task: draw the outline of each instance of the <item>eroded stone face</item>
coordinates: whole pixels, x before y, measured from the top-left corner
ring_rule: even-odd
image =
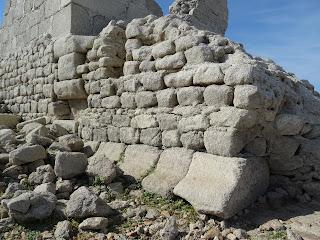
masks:
[[[176,0],[170,7],[170,13],[173,14],[183,15],[194,25],[204,30],[207,30],[222,34],[224,34],[227,28],[228,24],[228,15],[227,0]]]
[[[216,215],[220,217],[227,218],[231,217],[244,207],[247,206],[266,190],[269,184],[269,169],[267,163],[264,159],[260,158],[249,159],[224,157],[203,153],[195,153],[192,160],[188,173],[179,183],[174,189],[174,193],[190,202],[199,212]]]

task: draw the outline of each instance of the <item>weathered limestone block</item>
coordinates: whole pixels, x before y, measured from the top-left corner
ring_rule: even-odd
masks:
[[[213,62],[214,58],[213,53],[211,49],[208,45],[204,44],[200,44],[199,46],[195,46],[185,51],[185,56],[188,64],[199,64],[207,62]]]
[[[162,132],[162,145],[165,147],[169,147],[167,148],[174,147],[181,147],[182,145],[182,144],[180,140],[180,134],[178,130],[166,130]]]
[[[157,121],[154,116],[150,115],[142,114],[144,115],[139,115],[133,118],[132,118],[131,122],[131,126],[134,128],[144,129],[147,128],[157,127],[158,124]]]
[[[222,84],[224,81],[224,75],[219,65],[220,64],[213,63],[212,64],[208,64],[202,65],[198,67],[193,79],[193,83],[196,85],[200,85],[205,86],[213,84]]]
[[[27,163],[31,163],[40,160],[44,160],[47,158],[47,154],[45,148],[40,145],[35,145],[31,146],[22,146],[10,152],[9,156],[9,160],[11,164],[16,165],[22,165]]]
[[[68,100],[85,99],[87,98],[87,94],[84,88],[84,81],[81,79],[73,79],[75,80],[70,80],[59,82],[55,82],[54,85],[54,91],[58,98],[58,99],[63,100]]]
[[[182,106],[195,105],[199,104],[203,102],[203,88],[199,87],[186,87],[178,90],[177,94],[177,98],[180,105]]]
[[[247,143],[251,140],[250,136],[250,132],[246,130],[241,130],[234,128],[218,128],[212,127],[205,131],[204,136],[204,142],[207,152],[210,153],[222,156],[235,156],[240,153]]]
[[[125,115],[114,115],[112,119],[112,125],[118,127],[126,127],[130,126],[131,118],[129,116]]]
[[[112,213],[112,209],[100,198],[86,187],[82,186],[75,191],[71,194],[70,199],[67,203],[65,211],[67,217],[73,218],[82,219],[90,217],[101,216],[105,217],[111,215]]]
[[[71,35],[67,35],[56,40],[54,44],[54,56],[55,58],[59,58],[70,53],[75,53],[73,52],[86,54],[88,50],[89,49],[93,47],[93,42],[96,38],[95,36],[91,36]]]
[[[150,60],[152,59],[151,50],[152,52],[152,47],[148,46],[143,46],[138,49],[133,49],[132,52],[132,59],[135,61],[139,61],[141,62],[145,60]],[[128,26],[127,29],[128,31]]]
[[[123,72],[124,76],[128,75],[132,75],[140,73],[139,66],[140,66],[140,62],[136,61],[127,61],[126,63],[125,61],[123,68]]]
[[[78,128],[79,124],[76,120],[54,120],[52,124],[52,125],[56,125],[67,130],[70,133],[77,133]]]
[[[233,101],[234,94],[233,92],[233,88],[225,85],[212,85],[207,87],[206,88],[203,94],[205,103],[209,106],[214,106],[219,107],[224,106],[228,106],[232,105]]]
[[[157,116],[157,120],[159,124],[160,129],[165,130],[170,130],[177,129],[178,123],[178,119],[176,115],[172,114],[158,114]]]
[[[164,88],[163,73],[159,72],[155,73],[143,73],[139,75],[139,79],[145,90],[155,91],[160,90]]]
[[[135,144],[139,142],[140,135],[139,130],[131,127],[121,127],[119,131],[119,138],[122,143],[129,144]]]
[[[63,179],[69,179],[84,173],[86,169],[88,162],[87,157],[84,153],[74,152],[58,152],[55,158],[55,165],[54,170],[57,177],[61,177]]]
[[[137,107],[135,100],[135,93],[124,92],[121,96],[121,100],[120,98],[122,108],[126,108],[133,109]]]
[[[210,123],[212,126],[221,127],[231,127],[241,129],[248,129],[254,127],[258,122],[258,114],[255,110],[250,110],[240,109],[232,107],[222,107],[221,106],[220,111],[211,113],[210,116]]]
[[[105,143],[101,143],[96,153],[95,152],[95,156],[102,156],[109,160],[113,162],[119,162],[123,158],[126,147],[126,145],[122,143],[116,143],[109,142]]]
[[[171,149],[164,150],[161,154],[158,163],[154,172],[142,180],[142,184],[143,188],[148,191],[154,193],[158,194],[164,197],[170,197],[174,188],[186,175],[189,169],[193,154],[193,151],[182,148],[169,148]]]
[[[283,171],[291,171],[303,166],[303,160],[300,155],[296,155],[296,153],[300,145],[300,142],[296,139],[292,137],[278,136],[271,140],[270,155],[269,161],[271,172],[275,172],[275,173]]]
[[[205,149],[204,148],[204,136],[203,132],[199,131],[192,131],[185,133],[181,134],[180,140],[183,146],[184,147],[188,149],[199,150]]]
[[[281,114],[277,116],[275,121],[276,127],[280,134],[289,136],[292,135],[299,135],[303,129],[304,125],[304,123],[303,119],[299,116],[291,114]]]
[[[185,199],[193,205],[199,212],[218,216],[224,218],[229,218],[253,202],[259,195],[264,193],[268,187],[269,183],[269,169],[266,161],[262,158],[252,158],[248,159],[240,158],[229,158],[203,153],[194,153],[192,161],[189,170],[185,178],[181,180],[174,189],[173,193]]]
[[[155,61],[145,60],[144,62],[143,60],[139,66],[139,70],[142,72],[155,72],[156,70],[155,65]]]
[[[239,64],[228,67],[225,71],[225,77],[224,81],[226,85],[233,86],[237,85],[252,84],[257,77],[257,73],[255,67],[251,65],[247,64]]]
[[[171,108],[177,105],[178,105],[177,96],[175,90],[171,88],[167,89],[166,89],[158,91],[156,95],[159,108],[160,107],[166,107]]]
[[[170,7],[170,14],[177,14],[182,15],[182,17],[186,19],[193,25],[200,29],[212,31],[217,33],[224,34],[227,28],[228,24],[228,15],[227,0],[195,0],[197,1],[189,0],[176,0]]]
[[[176,50],[177,52],[182,51],[184,51],[192,47],[199,45],[199,44],[204,42],[204,36],[194,35],[190,36],[183,36],[175,40],[174,42],[176,46]]]
[[[156,64],[155,66],[157,70],[169,70],[180,69],[186,64],[186,60],[183,52],[179,52],[173,55],[169,55],[157,60],[156,59]]]
[[[107,132],[109,141],[115,142],[116,143],[120,141],[120,129],[119,127],[109,126],[108,127]]]
[[[40,193],[29,191],[27,191],[18,196],[11,199],[6,203],[6,207],[7,207],[9,211],[9,215],[16,221],[22,223],[28,223],[46,219],[50,217],[55,208],[57,199],[54,194],[48,192],[44,193]]]
[[[199,131],[205,131],[209,126],[209,121],[207,117],[203,115],[196,115],[194,116],[183,118],[179,121],[178,128],[180,132]]]
[[[142,180],[154,166],[155,166],[159,159],[161,152],[158,148],[145,145],[132,145],[127,147],[125,154],[124,161],[119,165],[120,169],[124,172],[124,175],[130,176],[137,180]]]
[[[116,176],[117,175],[115,166],[109,159],[102,155],[96,155],[95,153],[95,155],[89,158],[88,161],[88,165],[86,171],[87,175],[93,177],[98,177],[106,184],[108,184],[112,182],[112,181]]]
[[[154,46],[153,47],[152,51],[152,55],[155,59],[162,58],[168,55],[171,55],[175,53],[175,46],[173,41],[167,40],[159,43]]]
[[[85,61],[85,55],[78,53],[70,53],[59,58],[58,65],[58,77],[60,81],[70,79],[74,79],[79,77],[76,70],[78,65],[80,65],[84,63]]]
[[[156,94],[154,92],[148,91],[140,91],[142,92],[138,92],[135,97],[135,100],[138,108],[145,108],[152,107],[157,105],[157,101]]]
[[[162,143],[162,137],[161,130],[158,128],[149,128],[145,129],[142,129],[140,135],[140,142],[144,144],[152,146],[156,146],[160,147]]]
[[[257,109],[261,108],[262,104],[262,101],[261,96],[259,90],[257,86],[249,85],[239,85],[235,87],[234,96],[234,106],[239,108],[250,109]]]
[[[111,96],[109,97],[103,98],[101,104],[102,107],[109,108],[107,109],[117,108],[121,107],[121,103],[120,98],[119,96]]]
[[[164,79],[165,84],[168,88],[172,87],[177,88],[184,87],[188,87],[192,85],[192,84],[194,73],[193,69],[188,71],[180,71],[176,73],[172,73],[165,76]]]

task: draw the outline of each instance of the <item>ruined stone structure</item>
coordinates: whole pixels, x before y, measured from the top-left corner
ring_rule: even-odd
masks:
[[[61,121],[67,129],[76,133],[84,140],[102,142],[98,151],[88,162],[87,175],[105,175],[106,160],[118,165],[126,177],[142,182],[143,189],[167,197],[178,196],[188,201],[200,212],[229,218],[250,204],[269,188],[276,189],[280,185],[284,190],[289,197],[319,197],[320,179],[320,152],[318,147],[320,140],[320,96],[307,81],[301,81],[272,62],[253,57],[245,52],[241,44],[235,43],[219,34],[225,32],[227,24],[226,1],[177,1],[171,9],[172,15],[161,17],[151,15],[138,19],[145,13],[160,14],[159,8],[151,1],[123,1],[123,4],[142,2],[141,10],[127,8],[123,15],[115,13],[124,11],[121,7],[109,12],[109,5],[102,5],[96,9],[86,6],[90,14],[87,20],[82,20],[83,1],[71,1],[54,10],[48,7],[46,2],[27,8],[18,1],[10,1],[1,38],[2,45],[12,42],[7,55],[3,57],[0,65],[1,99],[10,111],[28,119],[49,115],[53,122]],[[18,20],[31,15],[24,12],[28,10],[35,14],[43,8],[52,10],[46,15],[39,15],[34,30],[14,34]],[[205,12],[206,6],[217,7],[215,17],[202,19],[200,11]],[[44,19],[52,22],[51,28],[41,28]],[[28,42],[17,51],[20,36]],[[66,21],[55,23],[55,16],[61,14]],[[193,18],[202,23],[202,28],[192,22]],[[84,28],[83,22],[78,22],[80,16],[81,21],[86,21],[88,28]],[[212,25],[204,19],[218,21]],[[205,25],[214,32],[203,30]],[[131,22],[120,21],[115,16]],[[32,34],[28,39],[23,34]],[[8,30],[11,34],[2,34]]]

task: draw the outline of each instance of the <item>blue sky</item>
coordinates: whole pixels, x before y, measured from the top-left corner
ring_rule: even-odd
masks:
[[[229,0],[229,27],[226,36],[235,41],[243,43],[247,51],[254,55],[270,58],[274,60],[288,71],[295,73],[299,78],[310,80],[320,91],[320,75],[317,73],[320,68],[320,0],[259,0],[255,1],[251,0]],[[159,3],[166,14],[173,0],[155,0]],[[2,14],[6,0],[0,0],[0,11]]]

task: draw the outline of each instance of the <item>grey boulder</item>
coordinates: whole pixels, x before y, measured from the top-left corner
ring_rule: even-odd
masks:
[[[72,193],[66,207],[66,215],[69,217],[78,218],[85,219],[83,218],[96,217],[104,217],[108,216],[112,213],[112,209],[106,204],[107,203],[97,196],[86,187],[83,186],[78,189]]]
[[[22,194],[8,201],[6,205],[9,211],[9,215],[13,218],[18,222],[27,222],[41,220],[45,219],[51,216],[56,204],[56,198],[54,194],[48,192],[44,193],[38,193],[29,191],[31,192],[22,193]]]
[[[22,165],[27,163],[31,163],[39,160],[43,160],[47,158],[47,154],[46,151],[44,147],[40,145],[35,145],[31,146],[23,146],[16,149],[10,152],[9,156],[9,160],[11,164],[16,165]]]
[[[84,153],[74,152],[60,152],[56,154],[55,161],[55,165],[54,170],[57,177],[61,177],[63,179],[69,179],[84,173],[86,169],[87,165],[87,157]]]

